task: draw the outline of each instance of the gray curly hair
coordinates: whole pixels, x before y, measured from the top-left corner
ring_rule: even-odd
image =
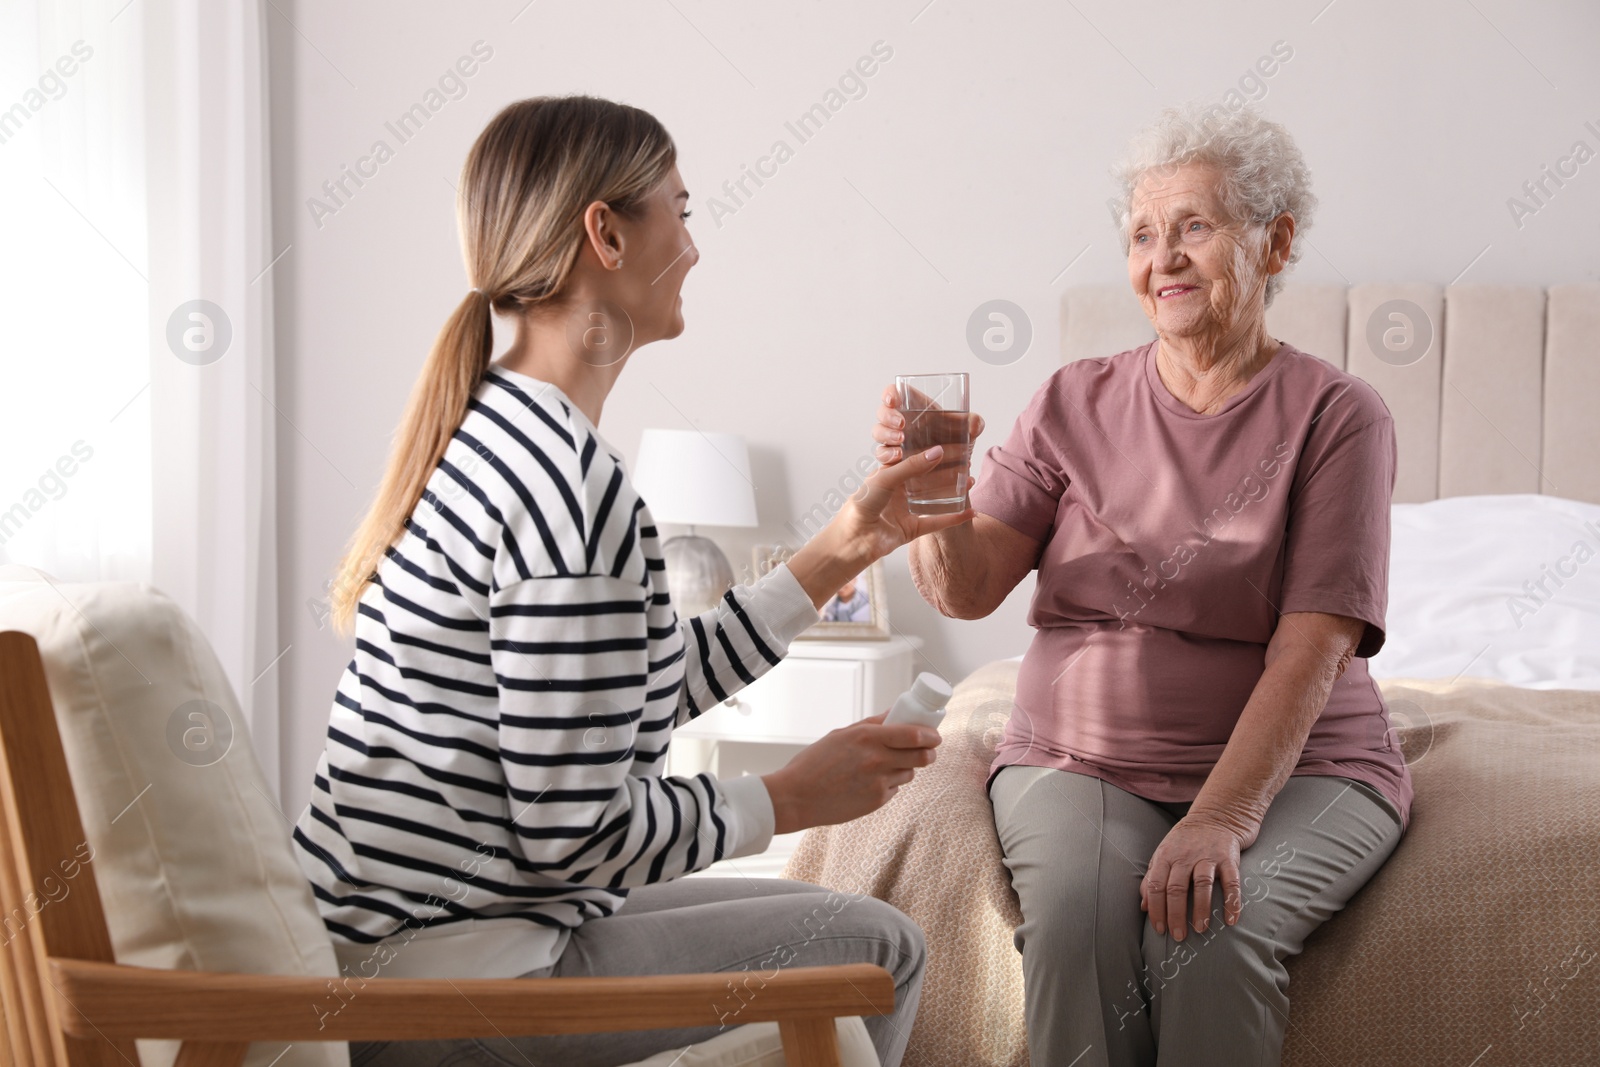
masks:
[[[1152,171],[1170,170],[1194,161],[1219,167],[1225,176],[1221,193],[1225,208],[1235,218],[1265,225],[1284,213],[1293,215],[1297,239],[1308,230],[1318,201],[1310,188],[1310,169],[1286,129],[1247,107],[1232,112],[1221,105],[1190,103],[1165,109],[1157,121],[1136,135],[1111,173],[1120,193],[1110,203],[1126,256],[1129,238],[1128,229],[1132,197],[1140,182]],[[1281,287],[1287,270],[1302,257],[1303,243],[1295,240],[1285,271],[1267,278],[1264,301],[1269,305]]]

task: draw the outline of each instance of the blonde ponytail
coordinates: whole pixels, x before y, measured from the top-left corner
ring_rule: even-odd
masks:
[[[487,368],[492,347],[491,303],[479,292],[473,291],[456,308],[436,338],[422,372],[411,393],[393,442],[386,470],[375,501],[353,537],[337,572],[331,599],[331,613],[336,631],[347,636],[353,629],[357,601],[387,550],[398,538],[455,431],[465,417],[468,404]]]
[[[390,548],[398,541],[486,372],[493,347],[492,310],[514,315],[538,306],[557,304],[586,238],[582,220],[586,206],[599,199],[623,214],[631,214],[675,166],[675,145],[657,119],[640,109],[591,96],[533,98],[508,105],[480,133],[462,170],[456,213],[468,274],[474,286],[440,331],[410,396],[392,444],[387,467],[371,508],[350,540],[335,573],[329,605],[336,633],[347,636],[353,631],[360,597]]]

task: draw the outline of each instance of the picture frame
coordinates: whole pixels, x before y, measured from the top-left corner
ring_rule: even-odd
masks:
[[[797,636],[796,640],[824,640],[857,641],[887,640],[891,637],[883,562],[876,561],[839,591],[851,590],[853,601],[860,601],[853,610],[840,604],[838,592],[822,607],[823,619]],[[757,545],[753,550],[753,572],[757,579],[793,555],[786,545]]]

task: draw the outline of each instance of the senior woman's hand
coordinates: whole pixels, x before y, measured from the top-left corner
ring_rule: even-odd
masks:
[[[899,399],[895,387],[891,385],[885,389],[872,432],[872,436],[877,443],[876,456],[879,462],[887,466],[898,462],[902,457],[904,438],[905,416],[899,411]],[[981,416],[972,412],[969,416],[970,428],[970,439],[975,441],[984,429],[985,423]]]
[[[1140,887],[1141,909],[1147,912],[1158,935],[1170,929],[1175,940],[1183,941],[1188,927],[1187,904],[1190,884],[1194,887],[1194,930],[1203,934],[1209,922],[1215,892],[1222,892],[1225,924],[1236,924],[1243,904],[1240,886],[1240,855],[1255,839],[1244,840],[1235,830],[1208,818],[1190,813],[1173,826],[1153,854]]]
[[[913,583],[924,600],[948,618],[979,619],[991,614],[1037,565],[1044,543],[1022,533],[996,517],[980,513],[973,516],[973,521],[914,540],[908,556]],[[899,465],[903,458],[905,419],[895,387],[885,388],[872,434],[877,443],[876,458],[888,467]],[[970,438],[974,443],[986,425],[981,415],[969,413]],[[976,487],[969,470],[968,494]]]
[[[1185,816],[1170,830],[1153,854],[1141,886],[1141,902],[1158,934],[1170,929],[1175,940],[1183,940],[1187,924],[1186,907],[1189,884],[1195,888],[1195,930],[1204,933],[1217,885],[1224,896],[1224,922],[1235,924],[1243,907],[1239,866],[1241,853],[1255,843],[1270,803],[1291,773],[1312,726],[1326,705],[1331,688],[1353,658],[1367,624],[1358,618],[1315,612],[1291,612],[1280,616],[1264,656],[1264,668],[1223,753]]]

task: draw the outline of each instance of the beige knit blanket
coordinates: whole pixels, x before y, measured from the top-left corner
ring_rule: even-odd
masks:
[[[1383,683],[1416,786],[1409,830],[1383,869],[1289,961],[1291,1012],[1283,1062],[1286,1066],[1437,1067],[1600,1065],[1600,693],[1531,690],[1473,680],[1449,684],[1425,681]],[[907,1067],[1019,1067],[1027,1062],[1020,958],[1010,938],[1021,917],[999,849],[983,781],[1011,706],[1018,662],[989,663],[959,685],[945,720],[939,758],[885,808],[849,824],[812,830],[802,839],[784,875],[846,892],[865,892],[894,904],[922,925],[930,954],[919,1010],[904,1061]]]

